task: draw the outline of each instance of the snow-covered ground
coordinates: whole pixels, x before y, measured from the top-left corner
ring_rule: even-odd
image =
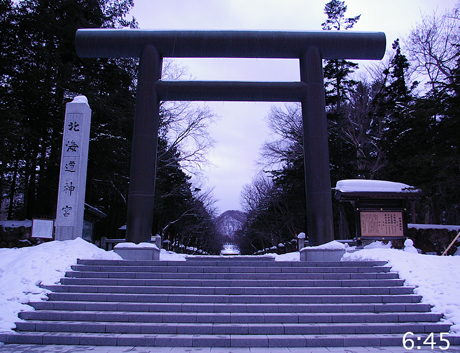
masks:
[[[46,300],[46,290],[39,287],[40,284],[57,284],[78,258],[93,259],[121,259],[112,251],[105,251],[79,238],[71,241],[54,241],[32,247],[17,249],[0,249],[0,331],[9,331],[15,327],[14,322],[18,321],[17,312],[32,309],[25,304],[30,301]],[[380,243],[376,243],[363,250],[345,254],[343,260],[347,261],[370,260],[383,260],[388,261],[393,270],[399,272],[401,277],[406,280],[406,285],[417,286],[416,292],[424,297],[422,301],[434,305],[433,311],[443,313],[454,325],[451,332],[460,333],[460,256],[454,256],[444,257],[418,254],[392,249]],[[185,260],[185,255],[162,251],[160,257],[163,261],[172,260]],[[300,261],[299,252],[282,255],[273,255],[277,261]]]

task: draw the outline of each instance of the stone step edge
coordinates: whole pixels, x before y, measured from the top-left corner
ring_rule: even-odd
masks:
[[[416,287],[410,286],[393,286],[359,287],[266,287],[247,287],[243,288],[233,287],[205,287],[193,286],[189,287],[171,286],[158,286],[154,287],[142,286],[119,286],[97,285],[73,285],[60,284],[56,285],[42,285],[39,287],[52,291],[63,293],[80,293],[121,294],[184,294],[195,295],[200,294],[211,295],[303,295],[298,293],[287,293],[289,292],[302,290],[309,291],[327,291],[360,290],[354,295],[379,295],[377,294],[369,294],[370,291],[388,290],[387,295],[400,295],[402,290],[409,293],[402,293],[403,295],[412,294]],[[158,293],[146,293],[144,288],[150,288],[155,289]],[[170,293],[173,290],[180,290],[183,289],[183,292]],[[267,289],[274,292],[270,294],[267,294]],[[266,293],[254,293],[257,291],[263,291]],[[221,293],[215,293],[218,289]],[[274,294],[277,291],[283,293]],[[234,293],[223,293],[225,291]],[[120,290],[125,288],[125,292]],[[252,293],[246,293],[250,290]],[[319,294],[315,293],[315,295],[325,295]]]
[[[78,345],[105,346],[145,346],[168,347],[294,347],[342,347],[397,346],[402,348],[403,338],[402,334],[338,335],[217,335],[168,335],[102,334],[63,334],[44,332],[38,333],[0,333],[0,342],[10,343],[35,344]],[[460,345],[460,336],[446,335],[443,337],[448,340],[452,346]],[[413,335],[416,345],[419,336],[422,343],[429,335],[425,334]],[[439,335],[434,335],[437,346],[446,346],[446,342],[440,342]]]
[[[340,273],[373,273],[384,273],[391,272],[391,268],[387,266],[342,266],[338,267],[292,266],[271,267],[241,266],[236,267],[232,266],[150,266],[143,265],[135,266],[107,265],[90,265],[77,264],[71,265],[71,269],[80,270],[84,272],[92,270],[96,272],[111,272],[115,271],[122,272],[147,272],[170,273],[258,273]]]
[[[425,303],[318,303],[146,303],[114,302],[91,302],[69,301],[40,301],[27,303],[36,310],[77,311],[92,311],[96,309],[100,311],[125,312],[174,312],[179,313],[183,312],[210,313],[298,313],[338,313],[361,312],[381,313],[382,312],[429,312],[433,306]]]
[[[220,259],[215,260],[195,261],[172,261],[150,260],[113,260],[91,259],[77,259],[77,264],[88,265],[101,265],[124,266],[211,266],[218,267],[225,266],[230,267],[247,265],[250,266],[250,263],[243,261],[220,261]],[[325,262],[276,261],[257,262],[257,266],[278,267],[335,267],[361,267],[385,266],[389,263],[386,261],[347,261]]]
[[[19,319],[28,320],[67,321],[89,322],[108,321],[116,322],[159,323],[253,323],[257,324],[268,323],[319,323],[369,323],[416,322],[421,321],[434,322],[438,322],[442,319],[443,315],[438,313],[426,312],[402,312],[380,313],[267,313],[192,313],[182,312],[178,313],[170,312],[153,312],[149,313],[137,312],[119,312],[115,313],[111,312],[95,311],[69,311],[41,310],[39,311],[19,312]]]
[[[279,279],[257,280],[243,280],[221,279],[134,279],[100,278],[75,278],[65,277],[60,279],[62,284],[86,285],[96,285],[119,286],[129,285],[130,286],[158,286],[166,283],[173,287],[182,286],[188,287],[192,286],[205,287],[283,287],[291,288],[316,287],[377,287],[384,284],[387,286],[403,286],[405,279],[367,279],[323,280],[324,279],[296,280],[292,279],[288,280]]]
[[[141,326],[137,323],[122,323],[106,321],[85,323],[74,321],[41,321],[32,320],[16,322],[16,332],[50,332],[73,333],[94,333],[169,334],[207,334],[211,335],[230,334],[351,334],[403,334],[410,331],[414,333],[449,332],[451,324],[442,322],[390,323],[372,323],[352,325],[345,323],[312,324],[308,323],[286,324],[219,324],[205,323],[201,324],[191,323],[145,323]]]
[[[158,303],[163,304],[169,303],[174,304],[178,303],[187,304],[204,304],[208,303],[219,304],[318,304],[398,304],[406,303],[410,304],[421,303],[422,296],[417,294],[381,295],[323,295],[319,298],[318,295],[296,295],[284,296],[282,302],[279,295],[240,295],[236,297],[228,295],[208,295],[198,296],[190,294],[171,294],[167,295],[157,294],[139,294],[135,295],[129,294],[105,293],[82,293],[60,292],[47,293],[49,298],[47,301],[53,301],[58,302],[62,301],[71,302],[135,303],[154,304]],[[224,298],[230,301],[218,300]]]
[[[392,272],[370,273],[243,273],[195,273],[185,272],[181,273],[175,272],[114,272],[80,271],[68,271],[64,274],[66,278],[112,279],[185,279],[218,280],[301,280],[375,280],[400,279],[398,273]]]

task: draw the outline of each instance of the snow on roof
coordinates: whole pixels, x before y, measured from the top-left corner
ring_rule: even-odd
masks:
[[[408,228],[423,229],[446,229],[449,231],[460,231],[460,225],[445,225],[425,224],[410,224],[409,222],[408,227]]]
[[[350,179],[338,181],[336,185],[336,190],[342,192],[409,192],[420,191],[409,185],[403,183],[387,181],[379,180]]]
[[[0,221],[0,225],[4,228],[16,228],[23,227],[28,228],[32,227],[32,220],[25,220],[21,221],[11,220],[7,220],[3,221]]]

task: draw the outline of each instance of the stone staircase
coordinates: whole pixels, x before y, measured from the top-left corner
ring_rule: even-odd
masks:
[[[190,347],[314,347],[401,346],[404,333],[410,331],[423,339],[433,331],[437,340],[440,332],[448,332],[451,325],[440,322],[442,315],[430,312],[430,305],[420,303],[421,297],[413,293],[414,288],[404,286],[403,281],[382,262],[278,262],[266,257],[193,257],[185,261],[148,261],[80,260],[61,281],[61,285],[47,286],[51,292],[48,301],[30,303],[36,310],[21,313],[16,332],[6,335],[5,342],[10,343],[127,346]]]

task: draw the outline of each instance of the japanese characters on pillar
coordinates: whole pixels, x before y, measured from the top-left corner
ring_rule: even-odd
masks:
[[[63,137],[58,197],[56,216],[56,225],[55,240],[70,240],[82,236],[86,182],[86,177],[88,154],[90,125],[91,119],[91,110],[85,96],[76,96],[74,100],[66,105],[66,110]]]

